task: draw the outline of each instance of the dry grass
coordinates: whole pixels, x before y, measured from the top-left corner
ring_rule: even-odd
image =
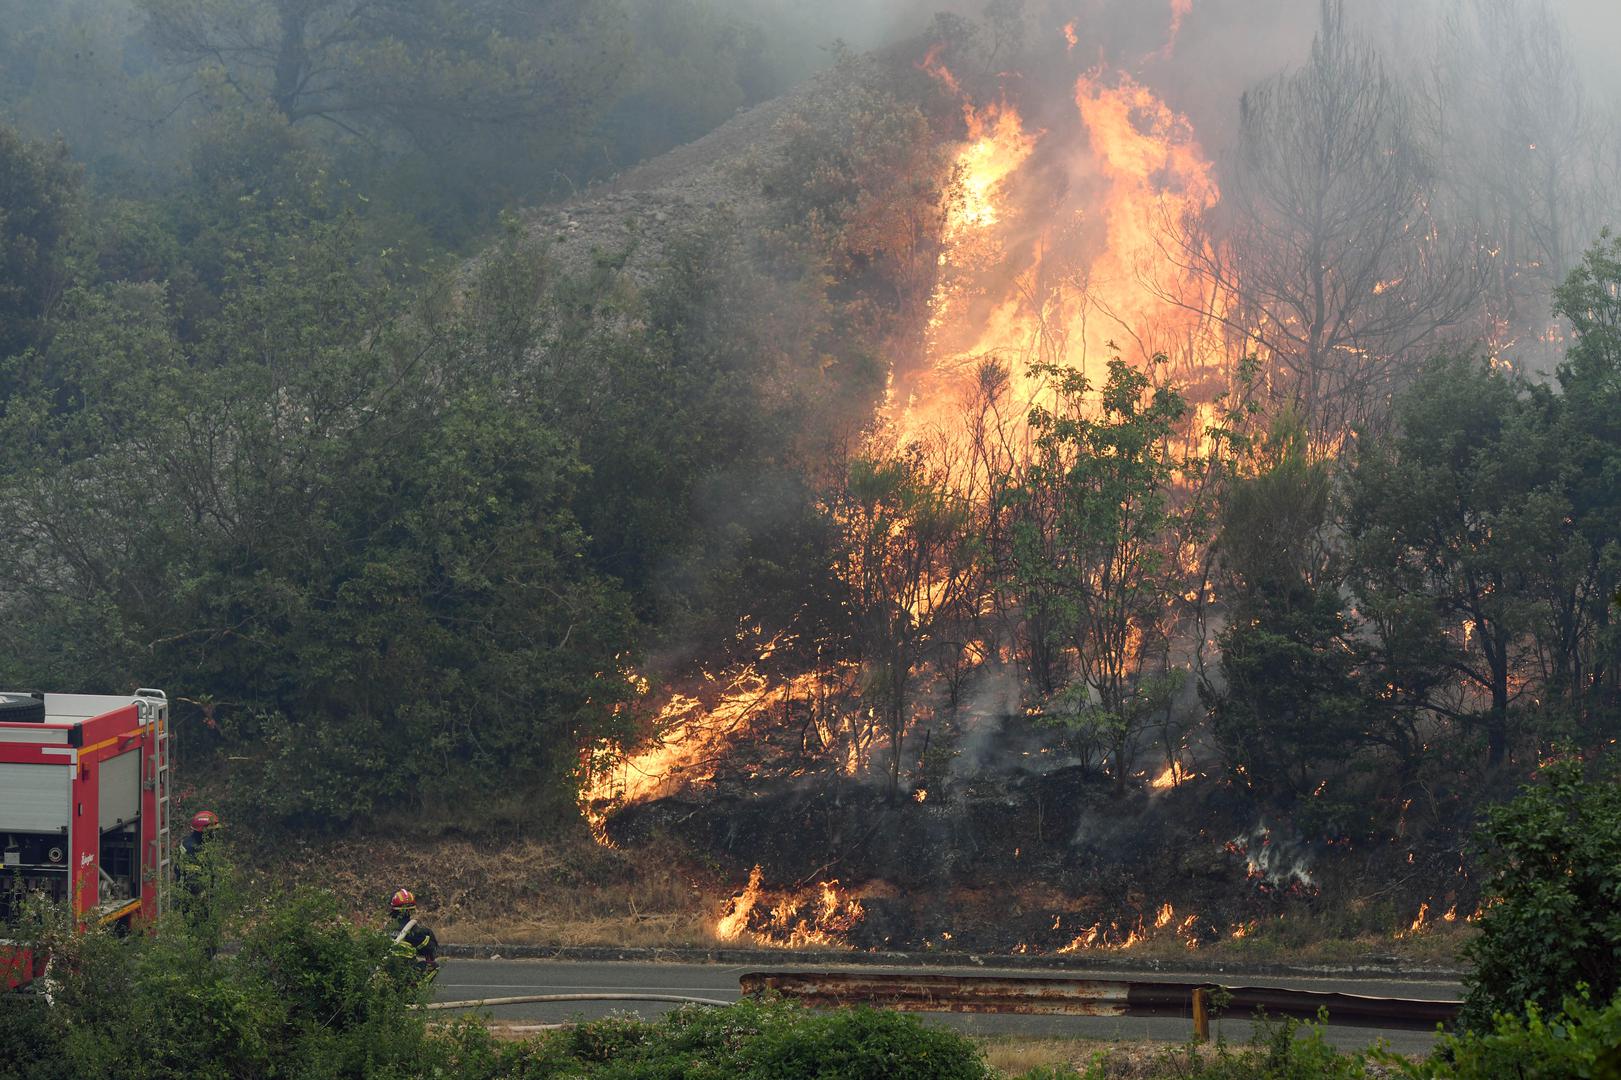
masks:
[[[581,833],[550,840],[505,841],[496,845],[458,837],[424,841],[394,837],[350,838],[282,851],[262,862],[257,874],[271,884],[316,883],[336,893],[362,915],[381,915],[391,892],[402,885],[415,891],[424,917],[444,939],[463,944],[523,944],[691,947],[715,946],[712,920],[731,890],[703,875],[675,853],[652,848],[626,851],[601,848]]]
[[[1047,1040],[1003,1038],[981,1040],[987,1063],[1000,1074],[1015,1078],[1034,1069],[1070,1067],[1081,1075],[1102,1077],[1106,1080],[1154,1080],[1165,1076],[1164,1065],[1169,1045],[1146,1041],[1113,1043],[1087,1040]]]
[[[1008,1038],[982,1040],[982,1045],[987,1063],[1002,1074],[1017,1076],[1036,1068],[1072,1065],[1088,1060],[1097,1049],[1097,1044],[1090,1044],[1090,1048],[1083,1052],[1082,1045],[1070,1040],[1039,1040]]]

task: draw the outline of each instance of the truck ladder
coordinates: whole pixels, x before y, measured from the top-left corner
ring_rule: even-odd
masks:
[[[164,691],[144,688],[135,691],[143,718],[150,724],[153,742],[150,773],[145,780],[155,794],[157,820],[147,847],[142,878],[153,883],[156,906],[153,916],[161,915],[169,909],[173,876],[171,812],[171,759],[172,749],[168,703]],[[154,876],[144,877],[148,872]]]

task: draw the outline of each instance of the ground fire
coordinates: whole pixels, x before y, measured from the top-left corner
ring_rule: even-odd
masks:
[[[1282,904],[1309,909],[1326,888],[1312,864],[1321,853],[1353,850],[1349,838],[1301,838],[1291,826],[1234,821],[1186,732],[1171,728],[1151,754],[1127,742],[1083,752],[1039,733],[1052,714],[1071,708],[1031,676],[1029,598],[1012,598],[986,572],[933,554],[914,507],[971,520],[982,533],[1008,528],[997,471],[1032,469],[1061,426],[1108,421],[1103,382],[1136,373],[1140,407],[1173,383],[1189,403],[1163,453],[1183,454],[1161,497],[1192,522],[1237,439],[1254,373],[1277,366],[1272,334],[1236,308],[1234,281],[1209,267],[1231,257],[1207,229],[1224,205],[1215,163],[1191,121],[1155,90],[1154,76],[1175,52],[1193,5],[1177,0],[1155,48],[1132,56],[1089,47],[1079,20],[1054,33],[1070,70],[1062,77],[960,75],[945,44],[928,47],[914,63],[961,118],[949,166],[935,280],[919,349],[894,361],[880,421],[868,435],[872,457],[908,455],[934,503],[829,507],[845,530],[876,527],[859,554],[835,568],[857,605],[878,597],[900,609],[873,615],[886,658],[784,666],[800,632],[793,627],[761,642],[754,659],[683,681],[642,704],[653,736],[641,750],[604,744],[593,753],[579,800],[598,840],[609,845],[654,835],[676,818],[747,878],[715,916],[715,937],[729,943],[887,948],[975,942],[976,930],[954,914],[973,910],[1001,858],[984,848],[983,806],[1002,799],[1020,879],[1057,892],[1017,905],[1029,923],[999,934],[1004,945],[1059,954],[1132,949],[1155,937],[1192,949],[1221,937],[1245,938]],[[1181,581],[1158,614],[1123,617],[1100,665],[1125,685],[1153,683],[1141,660],[1160,649],[1166,713],[1192,704],[1185,671],[1213,644],[1224,613],[1212,577],[1211,541],[1188,535],[1164,551]],[[1095,837],[1107,784],[1093,788],[1098,766],[1116,787],[1189,807],[1186,826],[1165,826],[1166,808],[1141,811],[1156,831],[1102,854],[1109,839]],[[890,547],[914,561],[909,582],[874,593],[874,564]],[[1129,873],[1158,842],[1166,863],[1209,867],[1191,876]],[[1373,281],[1370,295],[1383,299],[1411,285],[1401,273]],[[1078,663],[1085,645],[1061,645],[1058,665]],[[1333,454],[1344,432],[1318,436],[1318,453]],[[1082,378],[1068,387],[1054,374],[1068,369]]]

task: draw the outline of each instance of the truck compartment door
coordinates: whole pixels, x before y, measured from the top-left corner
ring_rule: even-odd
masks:
[[[20,763],[0,763],[0,832],[45,833],[67,830],[71,823],[71,765]]]

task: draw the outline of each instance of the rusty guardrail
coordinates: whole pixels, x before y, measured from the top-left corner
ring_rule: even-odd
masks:
[[[450,1001],[438,1001],[408,1005],[407,1009],[428,1011],[461,1010],[520,1004],[596,1002],[609,1001],[655,1002],[682,1004],[692,1003],[716,1006],[730,1006],[731,1001],[684,995],[627,992],[524,995]]]
[[[1335,992],[1306,991],[1264,987],[1221,987],[1207,983],[894,973],[842,972],[759,972],[742,975],[739,985],[746,996],[774,993],[815,1006],[866,1004],[900,1011],[1186,1018],[1194,1021],[1196,1037],[1207,1038],[1209,1012],[1218,1001],[1226,1014],[1246,1017],[1261,1008],[1270,1016],[1313,1019],[1325,1008],[1334,1024],[1424,1031],[1455,1021],[1460,1001],[1381,998]]]

